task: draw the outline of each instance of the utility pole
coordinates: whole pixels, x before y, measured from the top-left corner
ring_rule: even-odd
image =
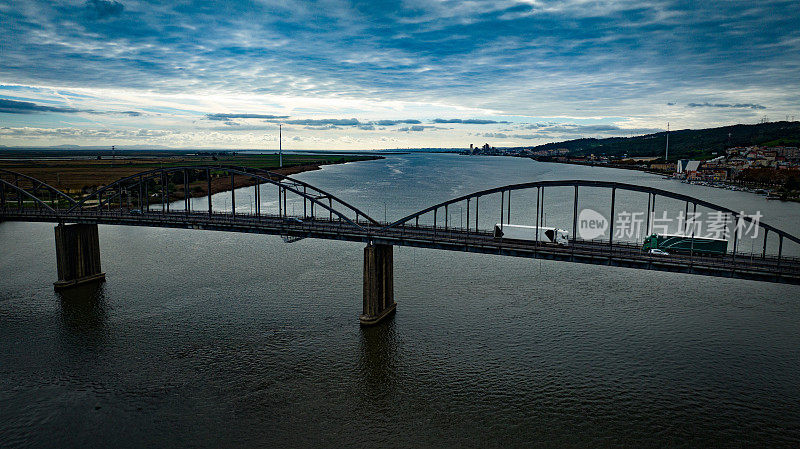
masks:
[[[279,124],[279,165],[282,169],[282,124]]]
[[[669,121],[667,125],[666,142],[665,159],[665,163],[669,162],[668,161],[668,157],[669,141]]]

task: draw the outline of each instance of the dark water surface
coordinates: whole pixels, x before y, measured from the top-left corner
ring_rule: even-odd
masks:
[[[314,240],[285,244],[279,237],[216,232],[100,226],[100,243],[107,281],[99,292],[84,291],[62,297],[51,290],[56,274],[52,224],[4,223],[0,225],[0,447],[321,446],[572,446],[797,446],[800,441],[800,287],[687,275],[395,247],[396,316],[385,325],[359,329],[363,244]],[[800,225],[800,205],[772,202],[750,194],[681,184],[637,172],[539,163],[527,160],[447,155],[414,155],[329,167],[297,177],[341,195],[377,218],[395,218],[457,195],[509,183],[562,178],[606,179],[643,184],[704,197],[737,210],[763,211],[766,222],[796,234]],[[560,225],[572,212],[559,203],[572,193],[551,193],[548,225]],[[523,222],[533,213],[520,197],[513,222]],[[600,207],[606,194],[586,192],[586,205]],[[248,210],[248,192],[237,193],[237,209]],[[213,200],[223,208],[227,201],[222,193]]]

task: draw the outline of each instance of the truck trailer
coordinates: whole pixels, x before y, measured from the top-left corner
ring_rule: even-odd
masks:
[[[646,251],[653,249],[660,249],[672,253],[693,253],[701,255],[723,255],[727,253],[728,241],[724,239],[718,239],[704,238],[680,235],[658,234],[653,234],[645,238],[642,249]]]
[[[537,241],[537,227],[533,226],[504,224],[497,223],[494,228],[494,238],[508,240],[531,241]],[[538,241],[545,243],[552,243],[564,246],[569,246],[569,233],[565,230],[549,227],[538,227]]]

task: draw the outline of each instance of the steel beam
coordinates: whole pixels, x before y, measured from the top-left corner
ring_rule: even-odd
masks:
[[[739,228],[738,224],[739,220],[739,216],[737,214],[735,217],[734,227],[733,238],[734,239],[733,244],[733,248],[732,261],[735,265],[735,260],[736,256],[738,239],[738,234]]]
[[[535,224],[536,222],[535,237],[535,250],[538,249],[539,243],[539,238],[540,216],[540,202],[541,188],[537,187],[536,211],[536,219]]]
[[[609,246],[613,248],[614,222],[615,224],[615,201],[616,187],[613,187],[612,190],[611,201],[610,218],[610,222],[609,226],[610,230],[609,237]]]
[[[164,177],[164,173],[162,170],[160,177],[160,184],[161,209],[161,213],[164,214],[165,212],[165,186]]]
[[[507,219],[507,224],[510,224],[511,216],[511,190],[508,190],[508,204],[506,217]]]
[[[169,180],[169,175],[165,173],[164,178],[166,182],[164,187],[166,192],[165,194],[166,202],[165,201],[166,211],[169,212],[170,210],[169,185],[170,183]],[[109,207],[110,209],[110,205],[109,203]]]
[[[682,234],[685,236],[686,232],[686,228],[688,221],[688,207],[689,203],[688,200],[685,204],[684,223]]]
[[[479,214],[479,197],[475,197],[475,209],[476,207],[475,216],[475,231],[478,232],[479,228],[478,224]]]
[[[209,216],[212,216],[213,212],[212,205],[212,191],[211,172],[209,168],[206,169],[207,183],[207,194],[208,208],[208,212]]]
[[[260,216],[260,209],[259,188],[260,186],[256,179],[256,181],[254,187],[254,211],[257,216]]]
[[[470,211],[470,201],[469,197],[466,201],[466,230],[469,231],[470,227],[469,223],[470,219],[469,215]]]
[[[575,185],[574,190],[574,203],[573,216],[572,241],[572,245],[571,245],[573,253],[577,235],[577,225],[578,203],[578,187],[579,186]]]
[[[501,191],[501,195],[500,214],[500,224],[501,232],[503,228],[504,216],[504,205],[505,191]],[[538,201],[538,197],[537,195],[537,199]]]
[[[184,184],[184,211],[188,214],[190,207],[190,197],[189,184],[188,177],[189,179],[188,173],[186,169],[183,170]]]
[[[693,205],[693,222],[691,239],[690,244],[690,268],[692,265],[694,257],[694,253],[693,251],[695,235],[696,227],[694,220],[696,217],[696,213],[697,205],[695,202]]]
[[[545,225],[545,215],[544,211],[545,203],[545,188],[543,185],[541,188],[541,194],[542,192],[541,199],[541,209],[540,214],[541,212],[541,218],[540,222],[542,227],[546,226]]]

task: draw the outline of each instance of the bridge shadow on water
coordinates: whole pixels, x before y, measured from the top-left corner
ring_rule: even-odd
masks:
[[[365,393],[370,400],[389,401],[394,397],[397,391],[397,372],[396,368],[397,362],[397,339],[395,325],[395,317],[391,318],[375,326],[361,327],[359,369],[364,381]]]
[[[107,331],[106,323],[107,317],[107,305],[104,282],[80,286],[56,293],[60,300],[61,308],[61,318],[66,336],[72,342],[81,346],[92,347],[102,345],[106,339]]]

